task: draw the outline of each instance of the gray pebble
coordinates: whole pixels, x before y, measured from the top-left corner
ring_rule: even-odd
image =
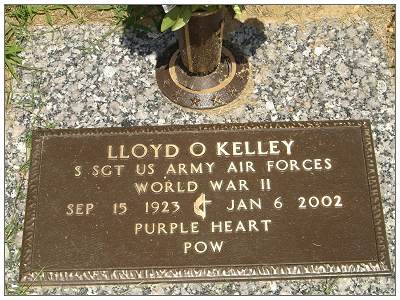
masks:
[[[71,106],[71,108],[74,113],[78,113],[82,111],[84,107],[85,106],[83,102],[76,102],[78,103],[73,103]]]
[[[86,75],[82,72],[78,72],[76,75],[76,77],[78,80],[82,80],[85,76]]]
[[[353,69],[353,75],[354,75],[360,78],[364,77],[366,73],[361,69]]]
[[[344,107],[349,107],[350,106],[350,102],[347,100],[343,100],[339,103]]]
[[[336,70],[342,78],[347,78],[350,76],[350,72],[351,73],[349,68],[343,63],[339,63],[336,67]]]
[[[352,39],[354,39],[358,33],[357,34],[357,30],[353,27],[349,27],[346,32],[347,32],[347,36]]]
[[[335,29],[334,31],[333,29],[328,32],[328,37],[330,40],[334,40],[336,38],[336,34]]]
[[[110,107],[111,113],[114,115],[118,115],[120,112],[120,106],[118,102],[117,101],[113,101],[112,103],[111,101]]]
[[[302,53],[296,52],[293,57],[296,62],[300,63],[302,62],[304,57]]]
[[[136,114],[136,118],[141,119],[146,119],[148,115],[145,111],[139,110],[138,110]]]
[[[110,91],[110,87],[109,84],[104,83],[100,85],[100,90],[104,93],[108,93]]]
[[[380,94],[385,93],[387,90],[387,86],[385,81],[381,80],[380,79],[377,83],[377,89]]]
[[[16,138],[20,136],[26,129],[25,127],[19,124],[15,124],[12,129],[12,134],[13,138]]]
[[[290,287],[286,286],[284,287],[280,290],[279,295],[292,295],[292,292]]]

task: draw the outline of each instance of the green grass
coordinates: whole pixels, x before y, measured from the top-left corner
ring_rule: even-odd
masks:
[[[28,31],[28,26],[33,20],[35,16],[41,15],[45,15],[47,24],[53,27],[53,21],[52,12],[62,10],[67,14],[70,14],[76,18],[78,18],[74,11],[73,6],[69,5],[8,5],[6,8],[6,21],[5,28],[6,26],[5,47],[5,63],[7,71],[11,74],[13,78],[19,80],[16,70],[21,67],[23,67],[23,61],[19,54],[24,50],[21,44]]]
[[[13,216],[10,222],[5,227],[5,242],[10,245],[12,244],[16,234],[22,229],[22,224],[19,223],[16,216]]]
[[[337,278],[332,278],[334,279],[327,279],[324,287],[324,294],[326,295],[330,295],[335,287],[337,280]]]
[[[22,58],[19,56],[23,49],[13,38],[14,34],[14,28],[10,27],[7,31],[5,37],[5,62],[7,70],[8,70],[13,77],[17,79],[16,71],[16,67],[20,66],[22,63]]]

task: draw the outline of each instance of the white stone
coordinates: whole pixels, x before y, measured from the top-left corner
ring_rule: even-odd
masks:
[[[323,45],[318,47],[317,46],[314,50],[314,54],[317,56],[319,56],[326,50],[328,49]]]
[[[85,76],[86,75],[82,72],[78,72],[76,75],[76,77],[78,80],[82,80]]]
[[[23,245],[22,244],[23,232],[22,230],[18,232],[15,237],[15,243],[18,249],[19,248]]]
[[[275,107],[273,102],[268,100],[265,105],[266,110],[269,111],[275,111]]]
[[[288,50],[290,51],[294,51],[297,50],[298,47],[295,41],[291,41],[288,46]]]
[[[103,73],[106,78],[110,78],[113,77],[116,72],[115,68],[114,68],[110,66],[106,66],[103,71]]]
[[[65,113],[66,112],[62,111],[54,117],[54,121],[58,123],[60,123],[64,120],[65,116]]]
[[[139,110],[138,110],[135,116],[136,116],[137,119],[142,120],[146,119],[148,115],[145,111]]]
[[[342,78],[347,78],[349,77],[351,73],[349,68],[343,63],[340,63],[336,66],[336,70]]]
[[[387,87],[386,82],[382,80],[378,80],[377,84],[377,88],[378,92],[382,94],[386,92],[387,91]]]
[[[136,90],[133,86],[129,85],[127,88],[128,92],[131,96],[135,96],[137,95],[137,91]]]
[[[349,278],[338,278],[336,285],[338,289],[339,293],[344,293],[351,287],[353,283],[351,279]]]
[[[292,295],[291,290],[291,288],[287,286],[283,287],[279,294],[282,295]]]
[[[100,106],[100,111],[105,114],[107,113],[107,104],[105,103]]]
[[[21,154],[25,154],[26,150],[26,146],[24,142],[21,142],[17,144],[17,151]]]
[[[72,114],[72,116],[71,114],[67,120],[67,125],[71,127],[75,126],[78,120],[77,116],[74,114]]]
[[[157,62],[156,58],[156,54],[154,53],[153,53],[149,55],[148,58],[149,60],[152,64],[153,65],[155,66]]]
[[[10,253],[8,247],[8,246],[6,243],[5,246],[4,250],[5,252],[4,251],[5,261],[7,261],[10,257]]]
[[[98,95],[93,95],[93,100],[96,102],[104,102],[104,97],[96,96]]]
[[[272,282],[270,286],[272,292],[275,292],[277,289],[278,288],[276,283],[274,282]]]
[[[12,137],[15,138],[21,135],[22,133],[25,129],[25,127],[19,124],[17,124],[13,126],[12,131]]]
[[[308,57],[310,55],[311,51],[311,50],[308,46],[302,53],[303,55]]]

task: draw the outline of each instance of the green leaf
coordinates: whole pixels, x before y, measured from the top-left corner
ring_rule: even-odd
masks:
[[[49,13],[47,9],[45,11],[46,19],[47,23],[51,26],[53,25],[53,22],[51,14]]]
[[[16,64],[19,65],[21,65],[22,61],[22,60],[23,59],[18,56],[12,56],[8,58],[10,59],[8,60],[10,60]]]
[[[24,174],[29,170],[30,162],[30,160],[26,160],[20,168],[20,172]],[[26,147],[26,148],[30,149],[27,144]]]
[[[10,46],[6,46],[5,49],[5,54],[6,56],[11,55],[17,53],[14,47],[14,45],[8,45]]]
[[[11,62],[6,59],[5,61],[7,69],[8,69],[12,76],[16,79],[18,79],[18,76],[16,74],[15,69],[11,63]]]
[[[8,55],[12,55],[12,54],[16,55],[22,51],[24,49],[18,45],[14,43],[6,45],[5,50],[5,54]]]
[[[33,18],[37,13],[41,6],[35,5],[26,5],[26,10],[28,14],[28,17],[32,20]]]
[[[171,28],[172,31],[175,31],[185,26],[186,24],[183,20],[182,18],[178,18],[178,19],[175,23]]]
[[[71,5],[65,5],[67,10],[72,14],[75,19],[79,18],[78,17],[73,9]]]
[[[65,9],[65,5],[45,5],[43,9],[44,10],[56,10]]]
[[[181,7],[177,6],[175,7],[165,15],[162,21],[161,28],[161,32],[163,32],[167,30],[167,29],[171,27],[176,23],[180,13],[180,8]]]
[[[183,27],[188,23],[190,18],[192,14],[192,11],[190,7],[186,6],[182,6],[181,8],[180,15],[177,20],[175,24],[172,26],[171,30],[174,31],[175,31]]]
[[[95,10],[105,10],[103,11],[112,10],[114,8],[113,5],[96,5],[94,6]]]
[[[237,15],[241,14],[244,7],[243,5],[232,5],[232,7],[235,13],[235,15]]]
[[[169,17],[164,17],[164,18],[161,24],[161,32],[163,32],[167,30],[167,29],[171,27],[175,24],[176,20],[173,19]]]

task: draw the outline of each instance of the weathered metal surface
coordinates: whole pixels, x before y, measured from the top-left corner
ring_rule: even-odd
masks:
[[[241,98],[251,80],[251,74],[249,62],[245,56],[233,45],[228,43],[222,50],[222,56],[220,65],[213,72],[206,75],[195,75],[186,71],[181,62],[180,53],[176,45],[171,47],[164,52],[162,56],[158,58],[158,63],[156,69],[156,75],[157,83],[162,93],[170,100],[176,104],[188,108],[202,110],[218,108]]]
[[[221,8],[212,12],[194,12],[189,21],[184,27],[177,31],[178,40],[182,63],[189,72],[193,74],[208,74],[214,71],[220,63],[221,56],[224,21],[224,10]]]

